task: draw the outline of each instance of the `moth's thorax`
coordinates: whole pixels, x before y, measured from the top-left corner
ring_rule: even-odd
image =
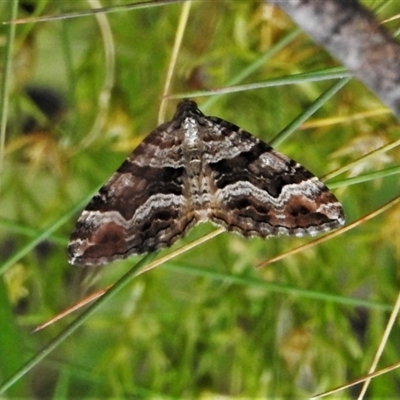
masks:
[[[203,148],[203,143],[200,130],[199,125],[195,118],[187,117],[182,123],[182,150],[184,159],[186,164],[186,168],[188,168],[188,175],[194,176],[198,175],[201,169]]]
[[[184,137],[184,144],[187,149],[196,148],[200,145],[201,141],[199,129],[199,125],[195,119],[190,117],[186,117],[182,124],[183,133]]]
[[[196,211],[198,219],[203,221],[207,219],[206,211],[210,201],[208,178],[204,173],[204,144],[199,123],[196,118],[190,117],[186,117],[182,123],[182,130],[183,134],[182,143],[182,148],[186,166],[187,179],[185,183],[186,189],[189,194],[188,199],[189,197]]]

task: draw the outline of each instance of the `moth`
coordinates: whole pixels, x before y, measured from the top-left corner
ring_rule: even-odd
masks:
[[[340,227],[345,223],[343,208],[336,198],[320,180],[297,162],[274,150],[269,145],[233,124],[217,117],[205,116],[194,101],[186,99],[179,103],[173,119],[161,125],[146,137],[91,200],[77,221],[68,246],[69,262],[76,265],[101,265],[136,254],[146,253],[170,246],[198,223],[207,221],[246,237],[266,237],[282,235],[302,236],[313,235]]]

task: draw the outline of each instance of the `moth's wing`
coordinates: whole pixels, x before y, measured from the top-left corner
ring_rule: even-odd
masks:
[[[235,231],[245,236],[258,236],[265,237],[279,235],[293,235],[297,236],[312,235],[344,225],[344,213],[341,205],[335,197],[319,179],[299,164],[273,149],[267,144],[254,137],[249,133],[228,122],[215,117],[208,117],[208,135],[204,142],[208,144],[207,161],[212,195],[210,208],[208,212],[210,220],[230,231]]]
[[[182,161],[180,135],[176,134],[174,122],[168,122],[155,130],[138,146],[108,181],[92,199],[79,218],[70,239],[68,250],[70,263],[78,265],[100,265],[135,254],[150,252],[170,245],[196,223],[196,218],[183,194],[183,182],[185,171]]]

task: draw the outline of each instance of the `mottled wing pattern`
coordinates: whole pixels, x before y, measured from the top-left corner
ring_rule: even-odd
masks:
[[[313,235],[336,228],[344,224],[344,213],[341,205],[325,185],[314,175],[299,164],[273,149],[268,145],[235,125],[216,117],[207,117],[208,126],[204,131],[204,141],[208,146],[205,156],[207,164],[208,174],[212,182],[208,185],[213,188],[212,199],[208,218],[216,224],[222,226],[229,231],[235,231],[245,236],[257,236],[264,237],[280,235],[292,235],[296,236]]]
[[[268,145],[235,125],[216,117],[207,117],[197,107],[196,102],[185,100],[179,104],[173,120],[162,125],[150,134],[134,151],[91,201],[78,220],[68,248],[70,262],[79,265],[100,265],[135,254],[150,252],[171,245],[197,223],[209,220],[215,224],[248,237],[253,236],[267,237],[278,235],[312,235],[344,225],[344,216],[342,206],[324,184],[301,165],[274,150]]]
[[[81,215],[71,236],[68,250],[70,263],[77,265],[100,265],[135,254],[150,252],[170,245],[196,223],[194,214],[183,192],[183,181],[186,172],[182,160],[180,135],[175,135],[176,123],[173,121],[162,125],[154,131],[139,145],[93,198]]]

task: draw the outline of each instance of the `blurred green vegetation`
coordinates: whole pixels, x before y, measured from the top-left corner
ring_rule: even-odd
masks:
[[[377,217],[319,245],[259,269],[255,265],[312,240],[308,238],[245,239],[225,233],[135,279],[133,284],[113,298],[44,360],[27,373],[5,394],[11,397],[87,398],[104,397],[242,397],[308,397],[366,374],[382,336],[398,287],[399,237],[400,207],[393,207]],[[137,144],[155,128],[182,5],[170,4],[151,8],[102,14],[100,21],[93,16],[17,25],[10,85],[6,147],[1,184],[0,233],[1,278],[0,285],[0,377],[2,382],[76,318],[74,314],[37,333],[31,334],[32,329],[95,290],[84,278],[95,273],[97,288],[114,282],[141,257],[134,257],[91,272],[68,265],[66,255],[67,239],[86,200],[105,182]],[[279,10],[259,1],[216,1],[193,2],[172,79],[170,93],[194,98],[206,115],[215,115],[239,125],[265,141],[270,141],[336,81],[331,80],[282,85],[238,91],[232,84],[254,84],[276,78],[288,79],[295,74],[329,71],[340,64],[304,34]],[[364,86],[353,79],[278,147],[320,177],[361,157],[361,161],[335,179],[335,193],[345,208],[348,224],[365,216],[400,195],[398,175],[389,176],[385,171],[399,163],[399,150],[385,151],[375,157],[363,158],[368,152],[399,139],[398,122]],[[35,16],[32,5],[43,15],[56,15],[90,8],[87,1],[66,2],[42,0],[20,2],[19,17]],[[397,397],[400,382],[398,370],[374,379],[367,394],[372,398]],[[396,324],[379,364],[380,368],[400,361],[399,328]],[[32,101],[32,90],[50,91],[57,106],[50,117]],[[400,13],[400,2],[365,2],[383,20]],[[177,248],[215,229],[206,223],[194,229],[173,247]],[[346,185],[345,179],[380,170],[383,174],[358,185]],[[221,87],[231,87],[231,93],[206,97],[192,94]],[[10,2],[0,2],[0,14],[5,21]],[[106,79],[114,78],[109,101],[101,103],[108,93]],[[130,2],[105,0],[100,5],[109,7]],[[168,101],[168,118],[172,116],[177,100]],[[399,29],[398,20],[386,24],[393,33]],[[259,62],[259,66],[240,80],[243,71]],[[113,38],[108,43],[102,35],[109,27]],[[10,26],[1,25],[3,43]],[[350,389],[341,399],[358,392]],[[105,56],[113,48],[116,56]],[[273,52],[286,39],[286,45]]]

